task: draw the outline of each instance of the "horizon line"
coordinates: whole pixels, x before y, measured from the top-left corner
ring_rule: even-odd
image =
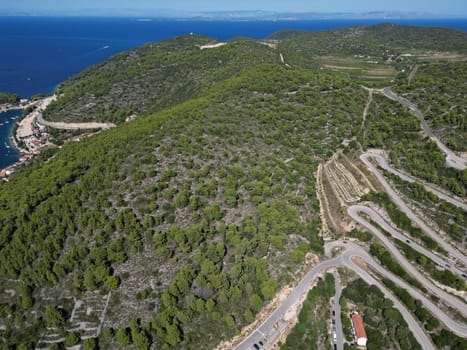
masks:
[[[145,12],[141,10],[121,9],[91,9],[88,8],[73,12],[61,10],[54,11],[54,10],[43,11],[39,10],[26,11],[16,10],[5,10],[0,11],[0,16],[16,17],[133,17],[156,18],[225,18],[229,19],[242,18],[254,19],[255,17],[259,19],[266,18],[284,18],[297,16],[302,18],[308,16],[312,18],[325,17],[325,18],[334,17],[345,18],[345,16],[354,17],[362,17],[370,19],[374,16],[374,19],[389,18],[399,19],[401,18],[414,19],[420,18],[433,19],[467,19],[467,13],[445,13],[439,14],[426,11],[400,11],[394,10],[384,11],[377,11],[373,10],[356,12],[342,11],[327,12],[323,11],[274,11],[258,9],[254,10],[236,10],[214,11],[188,11],[168,9],[155,9]]]
[[[304,18],[293,17],[293,15],[303,15],[308,13],[283,13],[277,15],[287,15],[290,17],[280,17],[276,18],[270,17],[232,17],[210,16],[212,17],[198,15],[192,16],[174,16],[158,15],[136,14],[70,14],[66,13],[34,14],[6,13],[0,13],[0,17],[68,17],[109,18],[162,19],[186,19],[224,20],[228,20],[232,21],[237,20],[272,20],[276,21],[291,20],[304,20],[327,19],[365,19],[372,20],[379,19],[383,20],[400,19],[405,19],[409,20],[418,19],[467,19],[467,14],[455,14],[436,15],[432,14],[424,16],[422,15],[416,15],[412,16],[408,15],[402,16],[357,16],[359,15],[363,15],[363,13],[342,13],[342,15],[333,17],[331,15],[336,15],[340,13],[312,13],[319,16]],[[347,17],[344,15],[350,15]]]

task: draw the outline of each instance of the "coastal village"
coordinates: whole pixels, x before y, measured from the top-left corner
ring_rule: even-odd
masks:
[[[17,168],[26,162],[32,159],[39,154],[46,148],[53,145],[49,142],[49,135],[46,131],[46,126],[41,124],[39,121],[43,111],[56,97],[45,97],[47,98],[38,99],[31,101],[24,99],[21,101],[19,106],[2,106],[2,111],[6,111],[12,109],[23,109],[29,112],[18,124],[14,134],[11,138],[13,144],[22,154],[17,162],[5,168],[0,171],[0,178],[4,181],[8,181],[8,177],[15,172]]]
[[[16,106],[8,105],[0,106],[0,112],[7,111],[13,109],[23,109],[28,112],[17,125],[14,135],[10,136],[13,144],[22,154],[17,162],[0,171],[0,178],[4,181],[8,181],[8,177],[15,172],[17,168],[26,162],[32,159],[43,151],[55,146],[50,140],[50,136],[47,131],[47,127],[70,130],[102,130],[115,127],[114,123],[99,123],[95,122],[81,123],[70,123],[45,121],[42,116],[43,111],[47,108],[47,106],[58,98],[57,94],[39,99],[30,100],[21,100],[20,105]],[[135,119],[136,115],[132,115],[126,118],[127,122]],[[80,137],[70,139],[70,141],[78,141],[85,136],[81,135]],[[87,136],[93,135],[88,133]]]

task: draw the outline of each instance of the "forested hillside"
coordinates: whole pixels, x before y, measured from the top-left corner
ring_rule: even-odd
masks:
[[[408,109],[397,103],[379,95],[375,95],[372,103],[369,107],[368,114],[364,128],[359,139],[364,148],[383,148],[389,150],[391,159],[394,165],[407,170],[416,177],[445,188],[463,198],[467,192],[467,185],[466,180],[467,170],[459,170],[445,166],[445,156],[438,148],[435,142],[420,133],[420,120],[413,116]]]
[[[196,35],[187,35],[157,43],[151,43],[133,50],[119,54],[101,64],[89,68],[59,86],[57,93],[64,95],[50,106],[45,114],[47,120],[58,121],[102,121],[118,123],[124,122],[126,118],[132,115],[145,115],[169,107],[198,96],[216,83],[235,75],[243,69],[263,63],[279,63],[279,55],[271,48],[258,42],[247,40],[238,41],[215,49],[200,49],[201,45],[217,42],[213,39]]]
[[[319,157],[325,158],[359,129],[366,92],[346,79],[271,65],[261,65],[216,86],[205,96],[153,115],[139,119],[80,142],[67,145],[46,162],[39,161],[0,185],[1,228],[0,275],[4,289],[0,300],[7,344],[29,344],[75,336],[70,334],[70,316],[76,314],[77,300],[88,307],[99,308],[92,292],[97,291],[110,299],[99,343],[121,346],[131,342],[140,348],[152,342],[158,348],[212,348],[220,339],[231,336],[244,324],[250,323],[265,301],[272,298],[277,288],[293,278],[293,272],[302,262],[307,252],[321,253],[322,248],[314,175]]]
[[[465,141],[467,137],[466,111],[467,89],[466,85],[467,79],[467,61],[463,60],[458,62],[424,62],[417,68],[416,73],[410,81],[407,77],[407,74],[402,74],[397,83],[397,90],[422,108],[426,118],[436,135],[440,137],[450,149],[461,152],[467,152],[467,144]]]
[[[359,27],[351,27],[333,30],[308,32],[302,31],[287,31],[274,34],[269,38],[281,41],[279,48],[292,55],[293,63],[307,63],[307,57],[332,55],[349,56],[357,55],[387,58],[391,56],[408,52],[416,53],[430,51],[467,53],[467,32],[443,28],[403,26],[388,23],[371,26]]]
[[[0,104],[4,104],[8,103],[9,104],[17,104],[20,100],[20,96],[19,96],[15,94],[8,93],[4,93],[0,92]]]

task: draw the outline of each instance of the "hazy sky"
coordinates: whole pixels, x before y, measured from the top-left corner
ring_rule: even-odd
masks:
[[[237,10],[259,10],[295,12],[358,12],[381,11],[407,11],[428,12],[436,14],[467,15],[467,0],[283,0],[279,1],[273,0],[235,0],[231,1],[211,0],[174,0],[170,1],[152,0],[0,0],[0,11],[22,12],[66,12],[70,14],[93,10],[116,10],[121,12],[127,9],[133,11],[148,10],[147,15],[156,14],[158,9],[170,9],[186,11],[214,11]]]

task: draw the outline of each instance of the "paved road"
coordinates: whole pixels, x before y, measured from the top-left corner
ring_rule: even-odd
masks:
[[[384,188],[393,202],[397,205],[399,209],[407,215],[412,222],[416,223],[417,226],[421,228],[423,232],[432,238],[445,250],[460,263],[465,266],[467,265],[467,260],[464,254],[458,250],[453,247],[441,238],[437,232],[436,232],[423,222],[404,202],[397,194],[376,167],[371,163],[369,159],[372,155],[365,153],[360,156],[360,159],[366,164],[370,171],[372,171]]]
[[[68,130],[89,129],[106,129],[111,128],[117,125],[110,123],[99,123],[95,122],[81,123],[74,123],[54,122],[50,122],[43,119],[42,109],[37,115],[37,122],[42,125],[47,126],[58,129]],[[48,98],[50,99],[46,106],[52,101],[56,100],[56,96]]]
[[[392,100],[400,103],[404,106],[410,109],[413,115],[417,116],[421,121],[422,128],[426,135],[435,141],[438,147],[446,156],[446,165],[461,170],[467,169],[467,160],[462,158],[458,156],[439,140],[434,134],[424,118],[423,112],[414,104],[408,100],[400,96],[395,93],[388,87],[379,90],[383,95]]]
[[[265,349],[273,342],[287,325],[283,319],[288,309],[298,301],[309,289],[315,278],[325,270],[338,266],[343,266],[353,269],[367,283],[376,285],[401,313],[408,324],[409,328],[419,342],[423,349],[435,349],[430,339],[412,315],[402,303],[387,290],[385,286],[353,262],[352,258],[357,257],[365,261],[371,268],[384,277],[388,278],[401,287],[407,290],[412,297],[420,300],[424,306],[450,330],[461,337],[467,337],[467,326],[453,320],[441,310],[429,299],[416,289],[375,262],[373,258],[361,247],[352,243],[345,244],[339,240],[325,244],[325,255],[329,256],[332,248],[343,248],[344,252],[337,256],[324,261],[311,269],[299,283],[295,289],[277,309],[254,331],[241,342],[235,349],[239,350],[254,349],[254,344],[258,345],[263,343]],[[410,210],[390,186],[384,177],[369,160],[370,154],[363,154],[361,159],[375,175],[398,207],[427,234],[437,241],[442,247],[465,266],[466,262],[465,256],[444,241]],[[417,271],[398,251],[386,237],[373,226],[371,231],[379,237],[385,239],[384,243],[391,250],[402,267],[410,272],[435,294],[447,302],[455,306],[460,313],[467,315],[467,309],[465,303],[436,287]],[[394,229],[382,220],[381,225],[390,232]],[[363,224],[362,218],[358,215],[358,207],[355,207],[355,218]],[[435,258],[439,261],[445,261],[431,253],[426,255]],[[373,215],[375,221],[381,220],[377,216]],[[368,222],[364,224],[371,226]]]
[[[333,273],[335,281],[335,296],[334,296],[332,309],[334,312],[334,316],[331,316],[335,323],[333,326],[335,329],[337,341],[336,340],[337,350],[343,350],[344,337],[343,334],[341,318],[341,309],[339,301],[340,301],[342,289],[341,288],[340,276],[336,269]]]
[[[375,159],[380,167],[393,174],[399,177],[405,181],[412,183],[422,183],[428,191],[432,192],[436,195],[441,199],[467,211],[467,203],[465,199],[457,197],[451,194],[444,192],[432,185],[424,181],[404,173],[391,167],[387,160],[387,155],[386,151],[379,149],[373,149],[367,151],[365,157]]]
[[[377,237],[390,252],[404,269],[417,280],[434,295],[453,307],[466,317],[467,315],[467,306],[465,302],[437,287],[413,266],[399,251],[386,236],[364,218],[358,214],[362,212],[368,215],[376,222],[384,228],[394,232],[394,230],[377,214],[372,210],[363,206],[353,206],[348,209],[348,214],[356,221],[362,225]]]
[[[314,280],[325,270],[336,266],[341,265],[341,257],[337,257],[337,258],[326,260],[312,268],[304,277],[295,288],[293,291],[273,313],[253,332],[240,343],[236,348],[238,350],[249,350],[254,349],[253,345],[263,341],[265,345],[268,341],[275,339],[286,325],[283,318],[287,311],[299,300],[301,296],[308,292]],[[278,329],[274,328],[277,323]]]
[[[361,247],[357,246],[359,248],[353,249],[350,253],[348,252],[342,254],[344,265],[356,271],[361,276],[362,269],[358,270],[359,266],[353,263],[352,258],[357,257],[363,260],[374,270],[381,275],[391,280],[399,286],[407,290],[415,299],[419,299],[425,307],[448,328],[453,332],[462,337],[467,337],[467,325],[458,322],[452,319],[435,305],[431,300],[426,297],[426,295],[414,288],[402,279],[387,270],[380,265],[376,263],[374,259],[364,250]],[[466,313],[466,307],[464,303],[463,310],[457,310],[464,314]],[[401,261],[397,261],[406,269],[408,265]]]
[[[399,311],[404,319],[407,323],[410,330],[420,345],[422,349],[427,350],[435,350],[436,348],[433,344],[430,337],[426,334],[417,321],[413,316],[408,310],[405,305],[400,302],[382,283],[374,278],[368,273],[357,265],[350,261],[348,263],[348,267],[354,270],[366,283],[370,285],[374,285],[383,293],[385,297],[393,302],[393,306]]]
[[[448,269],[462,278],[463,271],[454,266],[450,265],[448,261],[440,255],[436,254],[415,242],[402,234],[389,224],[377,213],[372,209],[368,207],[360,205],[356,205],[348,208],[348,213],[350,217],[366,228],[380,239],[384,243],[389,242],[386,236],[359,214],[360,213],[364,213],[369,216],[375,222],[395,238],[402,242],[407,243],[415,250],[428,257],[440,266]],[[391,241],[390,245],[393,246]],[[449,264],[449,267],[445,266]]]
[[[385,295],[389,299],[393,301],[394,305],[401,313],[408,324],[411,331],[422,346],[423,349],[435,349],[430,340],[413,316],[402,303],[389,292],[384,285],[376,280],[352,261],[352,257],[358,257],[362,259],[379,273],[405,288],[412,294],[422,301],[425,306],[434,313],[435,316],[443,322],[454,332],[462,336],[467,336],[467,327],[455,322],[422,294],[415,290],[409,285],[380,266],[359,246],[350,242],[346,244],[340,241],[335,241],[326,244],[325,249],[328,256],[333,248],[343,248],[345,251],[336,257],[324,261],[317,265],[307,273],[294,290],[280,306],[254,331],[241,342],[235,349],[240,350],[249,350],[254,349],[253,345],[258,344],[261,340],[265,345],[265,350],[269,343],[274,340],[285,326],[283,317],[289,308],[300,299],[301,296],[309,290],[311,284],[317,276],[325,270],[338,266],[344,266],[352,269],[358,273],[367,283],[376,285]],[[273,327],[276,323],[279,327],[277,330]]]

